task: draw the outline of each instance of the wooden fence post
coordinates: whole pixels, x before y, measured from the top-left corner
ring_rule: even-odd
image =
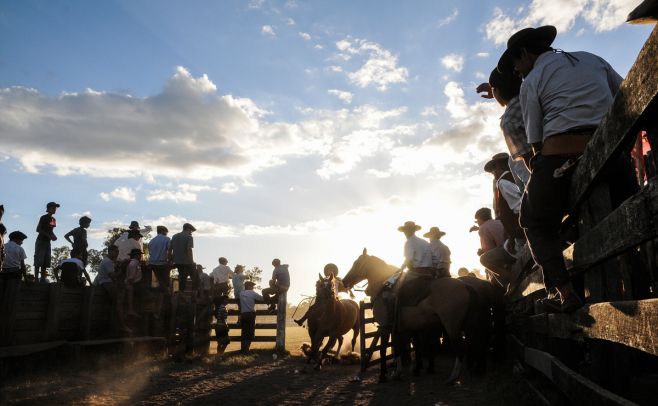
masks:
[[[286,349],[285,344],[286,314],[287,310],[287,292],[283,292],[278,295],[277,314],[277,323],[276,338],[275,351],[279,353],[285,353]]]
[[[92,284],[92,286],[83,288],[83,296],[81,314],[80,329],[79,334],[81,340],[88,340],[90,336],[90,330],[92,311],[92,307],[94,296],[94,292],[95,288]]]
[[[4,292],[0,306],[0,346],[12,345],[14,321],[21,283],[19,279],[5,281],[3,288],[4,288]]]
[[[360,360],[361,368],[361,372],[363,372],[367,369],[368,359],[366,352],[367,352],[366,346],[365,327],[365,310],[364,303],[363,299],[359,303],[359,314],[360,320],[359,324],[360,334],[359,338],[360,340],[360,349],[361,355]]]

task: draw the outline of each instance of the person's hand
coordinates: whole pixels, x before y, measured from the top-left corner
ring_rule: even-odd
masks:
[[[491,99],[494,97],[492,92],[492,88],[490,84],[485,82],[477,86],[476,91],[478,93],[486,93],[481,95],[482,98]]]
[[[469,229],[469,232],[479,231],[479,226],[475,225],[473,226]]]

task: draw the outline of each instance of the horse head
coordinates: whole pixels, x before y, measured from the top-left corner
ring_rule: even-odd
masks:
[[[351,289],[353,286],[367,278],[367,265],[369,257],[367,253],[367,249],[365,247],[362,253],[354,262],[351,268],[343,279],[343,284],[347,289]]]
[[[319,279],[316,283],[316,297],[319,299],[317,300],[328,299],[338,298],[337,297],[333,275],[325,279],[322,275],[319,275]]]

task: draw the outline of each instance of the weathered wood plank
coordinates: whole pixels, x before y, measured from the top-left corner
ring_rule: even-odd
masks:
[[[95,290],[95,286],[84,288],[83,298],[81,311],[80,330],[80,337],[84,340],[89,339],[91,320],[92,312],[92,305],[94,298]]]
[[[582,271],[640,244],[656,237],[657,233],[654,220],[658,214],[658,179],[653,178],[649,184],[641,189],[637,194],[630,198],[584,234],[573,244],[563,252],[565,258],[572,263],[572,272]]]
[[[276,336],[255,336],[252,342],[276,342]],[[240,342],[241,340],[241,336],[237,336],[233,335],[235,336],[229,336],[230,340],[234,342]]]
[[[647,108],[658,94],[658,27],[656,27],[648,38],[619,90],[611,107],[588,144],[582,159],[577,167],[573,177],[570,198],[570,206],[573,213],[610,157],[634,143],[643,114]]]
[[[277,323],[256,323],[255,325],[255,329],[263,329],[276,330],[277,328]],[[231,329],[240,329],[241,327],[239,323],[231,323],[227,326]],[[213,329],[216,325],[216,323],[213,323],[212,325]]]
[[[552,314],[548,316],[546,330],[549,336],[559,338],[580,339],[584,337],[609,341],[617,343],[658,356],[658,304],[658,299],[647,299],[636,301],[604,302],[585,306],[571,315],[559,314]]]

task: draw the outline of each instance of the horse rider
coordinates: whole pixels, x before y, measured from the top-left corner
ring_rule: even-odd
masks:
[[[412,221],[407,221],[401,226],[397,230],[403,232],[406,238],[404,246],[404,252],[405,260],[400,269],[401,272],[408,267],[408,272],[401,282],[398,291],[398,297],[404,299],[404,303],[409,300],[416,302],[423,297],[423,293],[429,285],[425,283],[423,276],[434,278],[435,274],[435,270],[432,263],[432,252],[429,242],[415,235],[415,233],[421,229],[421,226],[417,225]]]
[[[338,292],[348,292],[348,289],[345,288],[342,282],[342,279],[338,277],[339,270],[337,266],[333,263],[329,263],[324,266],[323,271],[325,278],[329,278],[332,274],[335,282],[336,290]],[[300,326],[302,326],[304,322],[308,319],[309,315],[316,304],[314,302],[307,310],[303,316],[299,319],[293,320]]]
[[[451,253],[449,248],[439,239],[447,233],[440,230],[439,227],[431,227],[429,231],[422,236],[429,239],[430,243],[429,243],[432,255],[432,265],[435,270],[436,276],[451,276],[449,271],[451,262],[450,257]]]

